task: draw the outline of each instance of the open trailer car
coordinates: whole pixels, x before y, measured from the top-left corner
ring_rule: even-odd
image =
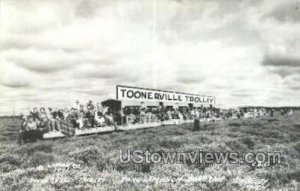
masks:
[[[118,130],[127,131],[125,130],[141,129],[161,126],[176,125],[186,123],[193,123],[193,119],[189,118],[179,118],[174,116],[165,118],[167,116],[162,114],[164,113],[157,107],[151,107],[141,108],[141,106],[137,106],[133,105],[124,107],[122,109],[122,103],[118,100],[110,99],[102,102],[102,106],[107,108],[107,117],[113,116],[113,120],[107,119],[105,125],[92,127],[91,124],[87,118],[83,118],[84,124],[82,128],[74,124],[74,119],[67,118],[59,121],[60,126],[59,130],[52,130],[51,132],[49,127],[41,131],[33,132],[35,131],[26,132],[21,135],[20,136],[22,140],[31,139],[34,141],[38,139],[49,139],[76,136],[94,134],[117,131]],[[51,129],[57,129],[56,127]]]
[[[91,127],[90,124],[86,124],[83,128],[79,129],[80,128],[75,128],[71,121],[68,119],[64,120],[59,121],[61,128],[60,130],[54,130],[50,131],[49,128],[45,129],[41,129],[26,131],[21,131],[19,134],[19,140],[18,140],[20,144],[28,142],[34,142],[38,140],[53,139],[67,137],[78,136],[85,135],[102,133],[115,131],[116,127],[113,125],[97,126]]]
[[[75,127],[74,126],[71,121],[67,119],[68,120],[64,120],[60,121],[61,126],[61,130],[59,131],[51,131],[43,134],[43,139],[50,139],[55,138],[68,137],[84,135],[95,134],[109,132],[115,131],[115,126],[113,125],[97,126],[96,124],[93,128],[90,124],[91,123],[85,123],[85,125],[81,128],[80,129]]]
[[[90,122],[87,118],[83,118],[84,123],[82,128],[80,128],[74,124],[70,118],[65,119],[60,121],[60,125],[61,127],[60,131],[49,131],[43,134],[43,139],[50,139],[55,138],[68,137],[84,135],[103,133],[107,132],[111,132],[117,130],[116,127],[117,124],[121,125],[119,112],[121,108],[121,104],[120,101],[116,100],[109,99],[109,100],[104,101],[101,103],[103,107],[107,107],[108,109],[108,113],[115,117],[114,118],[115,123],[108,119],[106,119],[106,121],[105,125],[98,126],[96,123],[92,128],[92,126]]]

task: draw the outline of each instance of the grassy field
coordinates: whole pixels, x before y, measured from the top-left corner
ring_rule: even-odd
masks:
[[[260,180],[267,180],[268,190],[295,190],[300,189],[300,113],[287,117],[268,118],[239,120],[233,120],[205,126],[201,131],[194,132],[192,124],[177,126],[169,126],[140,130],[134,130],[126,132],[115,132],[107,134],[67,138],[55,140],[40,141],[35,143],[29,143],[21,146],[17,145],[17,135],[21,121],[17,119],[2,118],[0,122],[0,189],[6,190],[260,190]],[[172,164],[119,164],[120,150],[133,149],[148,150],[154,152],[182,151],[189,152],[202,150],[214,152],[235,151],[240,153],[251,152],[282,152],[282,163],[269,166],[255,166],[247,164],[232,164],[228,163],[218,164],[194,164],[190,163]],[[173,181],[159,182],[154,181],[144,182],[119,181],[134,177],[140,178],[157,177],[171,177]],[[214,181],[207,179],[200,181],[187,181],[183,179],[178,181],[177,177],[206,177],[224,177]],[[60,168],[64,164],[73,164],[68,168]]]

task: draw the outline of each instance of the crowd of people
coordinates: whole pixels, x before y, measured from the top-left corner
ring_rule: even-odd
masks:
[[[75,104],[70,108],[61,109],[48,107],[34,108],[28,114],[23,116],[22,131],[39,130],[43,132],[56,131],[62,131],[63,129],[62,123],[67,122],[69,127],[70,126],[76,129],[81,129],[98,127],[123,125],[140,124],[163,121],[174,120],[214,119],[222,119],[224,120],[232,118],[240,118],[249,117],[248,113],[252,113],[254,118],[255,117],[267,115],[273,116],[275,111],[272,109],[234,109],[224,110],[216,108],[211,105],[207,107],[178,107],[180,108],[166,107],[162,105],[155,107],[146,107],[138,106],[121,108],[117,111],[114,111],[110,108],[98,102],[95,105],[93,101],[89,101],[85,105],[78,100],[76,100]],[[291,111],[289,110],[280,110],[282,115],[283,115]]]
[[[30,111],[28,115],[23,115],[22,129],[23,131],[36,130],[40,130],[44,132],[51,131],[62,131],[62,121],[70,122],[73,127],[78,129],[87,128],[92,128],[96,126],[100,127],[108,125],[115,125],[114,120],[112,114],[107,107],[103,107],[100,103],[94,104],[92,100],[85,104],[80,103],[78,99],[73,106],[69,110],[68,108],[62,109],[54,108],[56,109],[50,108],[52,107],[47,108],[43,107],[39,108],[34,108]]]

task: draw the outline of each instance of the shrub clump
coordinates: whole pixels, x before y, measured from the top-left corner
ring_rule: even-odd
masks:
[[[294,146],[294,148],[299,154],[300,156],[300,142],[297,142]]]
[[[233,121],[233,122],[228,123],[228,126],[235,127],[241,127],[243,124],[241,122],[237,121]]]
[[[254,141],[250,138],[248,137],[243,139],[242,140],[243,144],[247,145],[248,149],[249,149],[253,150],[255,145]]]
[[[8,172],[10,171],[15,170],[19,167],[20,167],[22,161],[21,160],[17,155],[7,154],[6,155],[2,155],[0,158],[0,171],[3,172]]]
[[[41,151],[47,153],[49,153],[53,151],[52,146],[51,144],[47,143],[37,143],[39,144],[34,144],[34,145],[29,147],[27,150],[27,154],[30,155],[34,153],[35,152]]]
[[[102,153],[98,147],[94,146],[89,146],[89,147],[81,149],[76,149],[75,151],[71,152],[68,154],[69,156],[70,157],[78,163],[83,164],[89,165],[93,165],[97,164],[98,160],[103,160]]]
[[[244,152],[248,150],[248,146],[243,143],[243,140],[231,140],[233,141],[228,141],[226,142],[226,146],[227,146],[233,150],[237,152]]]
[[[180,147],[182,144],[183,143],[179,140],[171,140],[163,139],[159,144],[160,146],[166,148],[175,149],[180,148]]]
[[[35,166],[44,165],[52,163],[55,159],[55,156],[54,155],[50,153],[46,153],[38,151],[39,152],[35,152],[31,157],[30,162],[29,161],[30,166]]]

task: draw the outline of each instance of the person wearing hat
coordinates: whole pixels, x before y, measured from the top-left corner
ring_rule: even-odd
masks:
[[[48,115],[44,107],[40,108],[40,110],[39,114],[40,122],[39,126],[42,131],[49,129],[50,124],[49,120]]]
[[[94,127],[95,123],[95,107],[92,101],[90,100],[87,105],[87,110],[86,117],[87,117],[92,128]]]

